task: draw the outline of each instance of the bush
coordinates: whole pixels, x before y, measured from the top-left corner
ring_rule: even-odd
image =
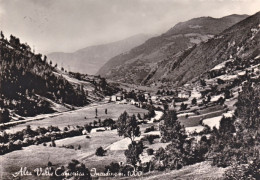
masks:
[[[147,150],[147,154],[149,155],[153,155],[154,151],[154,150],[150,148],[148,149]]]
[[[104,147],[100,147],[96,149],[96,153],[94,153],[98,156],[104,156],[104,155],[106,152],[107,151],[102,148]]]
[[[240,165],[236,164],[231,167],[233,168],[228,169],[225,173],[225,179],[229,180],[238,179],[242,180],[253,179],[260,179],[260,170],[259,172],[260,166],[260,161],[255,160],[250,164],[246,164]]]
[[[145,133],[152,132],[150,131],[155,131],[155,130],[154,126],[152,126],[147,128],[146,128],[144,132]]]
[[[52,140],[51,145],[52,147],[56,147],[56,144],[54,140]]]
[[[154,139],[159,138],[161,137],[158,135],[147,135],[140,140],[142,141],[148,141],[151,145],[153,143]]]
[[[114,162],[110,163],[110,165],[106,166],[105,167],[105,171],[103,172],[108,173],[106,172],[114,173],[118,173],[120,171],[120,167],[119,163],[115,162]]]

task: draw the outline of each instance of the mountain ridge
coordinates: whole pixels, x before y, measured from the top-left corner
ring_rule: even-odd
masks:
[[[178,65],[174,66],[174,64],[178,58],[172,59],[172,61],[168,61],[164,67],[161,66],[161,69],[164,73],[164,77],[169,79],[166,81],[172,82],[176,82],[176,84],[181,85],[187,82],[195,77],[199,76],[214,66],[218,64],[231,58],[239,59],[244,61],[249,60],[260,54],[259,39],[260,17],[260,13],[256,13],[256,14],[245,19],[225,30],[221,33],[208,41],[200,44],[191,51],[182,59]],[[169,69],[170,66],[173,69]]]
[[[138,84],[142,84],[147,81],[143,79],[146,78],[152,74],[158,65],[158,63],[161,63],[181,54],[187,49],[191,48],[196,45],[202,42],[206,42],[214,36],[240,21],[249,16],[245,15],[231,15],[229,16],[216,19],[211,17],[204,17],[196,18],[177,24],[166,32],[159,36],[148,39],[145,43],[132,49],[126,54],[121,54],[110,59],[98,72],[98,74],[107,78],[117,81]],[[221,21],[217,29],[216,28],[216,21]],[[212,29],[215,29],[213,32]]]
[[[58,64],[58,66],[65,66],[66,69],[69,69],[69,71],[78,72],[85,74],[92,74],[92,75],[96,74],[97,70],[108,60],[112,57],[125,52],[138,45],[144,42],[149,38],[152,36],[150,35],[142,34],[138,34],[133,36],[132,36],[125,39],[109,43],[91,46],[89,46],[85,48],[83,48],[71,53],[59,52],[55,52],[48,54],[48,56],[53,62]]]

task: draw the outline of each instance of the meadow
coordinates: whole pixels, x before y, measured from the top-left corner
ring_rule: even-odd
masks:
[[[51,125],[53,126],[57,126],[61,129],[69,125],[74,126],[78,125],[82,126],[95,120],[98,121],[100,118],[102,122],[104,120],[107,118],[111,118],[116,121],[122,112],[127,111],[128,114],[136,114],[136,116],[139,112],[141,115],[148,112],[147,110],[135,107],[136,106],[126,104],[122,104],[108,103],[109,104],[104,104],[95,106],[93,107],[89,107],[87,106],[83,108],[78,110],[61,113],[61,114],[40,120],[31,121],[26,123],[17,125],[6,130],[6,132],[11,133],[13,133],[19,131],[23,129],[28,125],[30,125],[32,129],[36,129],[38,126],[43,127],[47,127]],[[98,117],[96,119],[96,108],[97,110]],[[107,114],[105,114],[105,109],[107,109]]]

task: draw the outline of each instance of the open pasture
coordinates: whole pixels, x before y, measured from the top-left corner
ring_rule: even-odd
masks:
[[[54,117],[44,118],[46,119],[32,121],[12,127],[11,128],[6,130],[6,132],[11,133],[24,129],[28,125],[30,125],[32,129],[36,129],[38,126],[43,127],[47,127],[51,125],[53,126],[57,126],[61,129],[69,125],[72,126],[80,125],[82,126],[95,120],[98,121],[100,118],[102,122],[105,118],[111,118],[115,120],[117,120],[121,113],[125,111],[127,111],[130,115],[132,114],[136,114],[136,116],[139,112],[141,115],[148,112],[149,111],[139,108],[138,108],[132,105],[124,104],[120,104],[108,103],[110,104],[106,104],[98,105],[93,107],[89,107],[87,106],[81,109],[73,111],[63,113]],[[97,118],[95,118],[96,114],[96,108],[97,110]],[[107,114],[105,114],[105,109],[107,109]]]

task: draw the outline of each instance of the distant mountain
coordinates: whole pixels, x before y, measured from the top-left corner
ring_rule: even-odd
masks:
[[[109,85],[104,78],[76,73],[68,73],[59,70],[52,64],[47,62],[47,57],[40,54],[33,53],[29,45],[21,43],[19,38],[12,35],[11,34],[9,42],[4,36],[1,30],[0,47],[0,123],[4,123],[10,121],[9,112],[12,114],[12,120],[20,116],[34,116],[39,114],[50,113],[57,111],[61,111],[83,106],[95,101],[102,99],[104,96],[116,93],[117,89]],[[5,112],[4,119],[1,111]]]
[[[157,37],[152,38],[148,40],[143,44],[130,50],[129,52],[118,55],[109,60],[97,73],[103,77],[106,77],[116,81],[138,84],[145,84],[154,82],[154,80],[162,80],[161,76],[165,74],[165,69],[162,69],[163,66],[168,66],[168,62],[173,63],[174,59],[179,57],[179,61],[191,51],[194,49],[194,46],[207,41],[231,26],[248,17],[247,15],[231,15],[221,18],[203,17],[192,19],[188,21],[179,23],[165,33]],[[187,53],[184,51],[190,49]]]
[[[105,44],[94,46],[87,47],[83,49],[81,49],[73,53],[54,52],[49,54],[48,57],[50,59],[55,63],[57,63],[59,67],[63,66],[66,69],[73,72],[78,72],[86,74],[90,74],[92,75],[96,74],[99,69],[111,58],[117,55],[127,51],[143,43],[152,36],[149,35],[141,34],[140,34],[133,36],[126,39],[106,44]]]
[[[238,61],[251,61],[255,58],[260,55],[260,12],[254,15],[247,18],[241,21],[227,29],[218,35],[211,39],[206,42],[200,44],[168,59],[157,64],[157,66],[152,73],[151,73],[146,77],[145,82],[148,84],[155,82],[166,82],[177,85],[182,85],[196,77],[201,75],[221,62],[226,61],[230,59],[234,59]]]

